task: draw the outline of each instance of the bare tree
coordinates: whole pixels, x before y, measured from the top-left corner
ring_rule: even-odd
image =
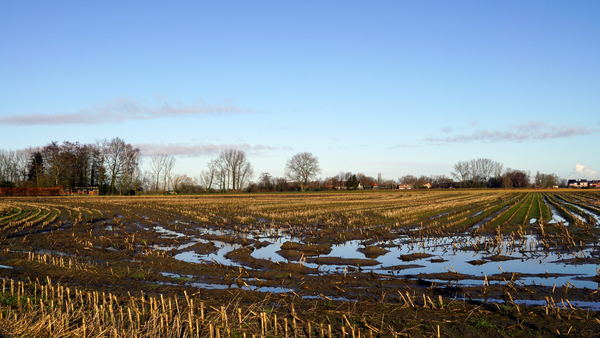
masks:
[[[0,148],[0,186],[7,184],[17,184],[16,179],[16,153],[13,151],[7,151]]]
[[[471,183],[471,187],[478,187],[479,185],[480,177],[479,175],[480,171],[479,164],[481,164],[474,159],[470,161],[470,168],[471,174],[470,172]]]
[[[227,181],[226,185],[227,189],[231,188],[235,190],[241,189],[253,175],[253,169],[246,156],[246,154],[243,150],[231,149],[227,149],[222,151],[219,157],[227,172]]]
[[[50,186],[59,186],[63,181],[67,167],[64,165],[66,161],[65,155],[57,141],[54,141],[42,148],[42,153],[44,160],[45,168],[50,181]]]
[[[94,144],[96,160],[95,158],[95,165],[98,170],[98,186],[100,191],[104,194],[105,189],[104,185],[106,176],[106,156],[108,145],[108,139],[97,139],[95,144]]]
[[[364,173],[356,173],[355,175],[357,179],[359,182],[363,181],[365,177],[366,177]]]
[[[473,187],[483,186],[487,187],[490,179],[493,173],[495,165],[495,161],[485,158],[478,158],[470,161],[471,177]]]
[[[510,168],[507,168],[504,179],[503,184],[504,188],[508,185],[504,183],[510,181],[513,187],[518,188],[525,188],[529,187],[530,183],[530,172],[521,170],[514,170]]]
[[[505,176],[502,181],[502,187],[505,188],[511,188],[513,187],[513,183],[509,176]]]
[[[16,152],[14,165],[15,163],[16,184],[19,186],[25,186],[27,179],[27,171],[28,161],[31,156],[30,149],[23,149]]]
[[[160,189],[160,185],[161,179],[163,183],[162,187],[163,191],[169,190],[168,183],[171,178],[172,171],[176,162],[175,158],[166,154],[156,154],[151,157],[150,162],[150,166],[152,174],[154,187],[157,193]]]
[[[169,187],[168,183],[170,183],[172,178],[172,172],[175,165],[176,160],[175,158],[171,156],[167,156],[165,161],[164,164],[164,185],[165,191],[170,190]]]
[[[492,176],[494,169],[495,165],[495,161],[494,161],[490,159],[487,158],[483,159],[477,159],[480,163],[479,168],[480,166],[480,174],[482,177],[485,185],[487,188],[489,180]]]
[[[342,189],[345,183],[344,183],[346,180],[346,174],[344,171],[340,171],[335,178],[336,178],[337,182],[337,189]]]
[[[469,178],[469,176],[471,172],[471,163],[467,161],[458,161],[454,166],[454,172],[451,173],[452,177],[459,181],[464,185],[465,183]]]
[[[188,183],[191,182],[191,178],[184,174],[174,174],[171,179],[171,183],[174,191],[178,193],[181,192],[181,187],[186,184],[190,184]]]
[[[152,191],[154,187],[154,178],[153,173],[152,173],[147,170],[140,174],[139,175],[138,179],[139,185],[139,189],[141,189],[145,191]]]
[[[274,187],[276,191],[287,191],[289,190],[289,186],[287,181],[286,178],[282,178],[278,177],[273,179],[274,183],[275,183],[275,187]]]
[[[273,177],[267,172],[262,172],[258,180],[258,185],[260,189],[266,189],[268,190],[272,189],[273,185]]]
[[[221,192],[225,192],[228,188],[229,180],[229,170],[226,163],[220,158],[218,158],[216,162],[217,168],[217,174],[216,178],[219,183],[219,188]]]
[[[10,151],[0,150],[0,184],[6,183],[7,184],[13,184],[16,186],[18,186],[21,180],[21,167],[19,166],[24,165],[26,175],[26,171],[27,163],[30,157],[28,153],[23,157],[23,151]]]
[[[139,165],[139,160],[140,148],[133,148],[130,144],[126,144],[124,148],[123,157],[122,173],[120,177],[120,192],[124,191],[128,194],[130,194],[132,190],[136,191],[137,170]]]
[[[370,189],[373,185],[373,183],[376,183],[376,179],[372,177],[364,175],[363,176],[359,178],[359,180],[361,184],[364,188]],[[360,175],[362,174],[357,174],[357,179]]]
[[[444,175],[433,175],[432,178],[432,182],[436,188],[441,188],[443,184],[444,186],[448,183],[451,183],[451,179],[447,177]]]
[[[246,186],[247,185],[254,174],[254,170],[252,166],[249,162],[245,162],[238,170],[237,181],[237,188],[238,190]]]
[[[208,162],[207,166],[207,170],[203,170],[200,175],[200,184],[204,187],[206,192],[210,192],[212,188],[213,182],[217,179],[219,168],[218,159],[215,159]]]
[[[498,185],[502,172],[503,165],[497,162],[487,158],[479,158],[477,159],[473,159],[469,161],[460,161],[454,165],[455,171],[451,174],[456,180],[460,180],[464,185],[469,180],[472,187],[489,187]]]
[[[249,181],[252,177],[254,172],[253,168],[244,151],[235,149],[226,149],[221,152],[218,158],[208,163],[208,171],[203,171],[202,176],[202,180],[207,190],[211,187],[213,182],[216,181],[219,183],[220,190],[224,192],[231,189],[238,190],[242,189]]]
[[[398,182],[401,184],[415,184],[418,180],[418,178],[417,177],[413,175],[408,174],[398,178]]]
[[[198,190],[197,180],[190,177],[184,174],[182,175],[177,175],[177,182],[176,186],[174,183],[174,189],[179,193],[183,193],[185,194],[194,192]],[[175,179],[174,177],[174,181],[175,183]]]
[[[537,170],[534,181],[535,185],[539,187],[545,188],[559,185],[560,179],[557,175],[553,174],[547,174],[541,173]]]
[[[499,163],[500,162],[495,162],[492,170],[495,180],[498,181],[501,179],[503,173],[504,167],[503,169],[503,164]]]
[[[303,192],[310,179],[316,177],[321,171],[318,158],[310,153],[308,152],[302,152],[295,155],[286,162],[285,170],[285,174],[289,179],[300,183]]]
[[[108,172],[110,175],[110,188],[111,194],[115,194],[115,185],[118,177],[124,164],[125,152],[126,144],[121,138],[117,137],[108,142],[106,149],[106,159],[108,167]]]
[[[150,162],[150,166],[153,179],[154,191],[158,193],[160,184],[161,177],[164,175],[164,167],[168,157],[168,155],[164,154],[156,154],[151,157]]]

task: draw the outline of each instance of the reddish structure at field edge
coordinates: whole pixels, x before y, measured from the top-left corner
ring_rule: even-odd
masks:
[[[5,197],[31,196],[59,196],[63,194],[63,187],[43,188],[29,188],[7,187],[0,187],[0,196]]]
[[[43,188],[29,188],[7,187],[0,187],[0,197],[10,197],[33,196],[53,196],[70,195],[68,196],[77,195],[99,195],[99,191],[97,187],[85,187],[65,188],[61,187]]]

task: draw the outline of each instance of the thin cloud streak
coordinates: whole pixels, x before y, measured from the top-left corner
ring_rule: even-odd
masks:
[[[51,114],[33,113],[21,115],[15,115],[4,117],[0,117],[0,125],[50,125],[81,124],[88,125],[114,123],[122,122],[128,120],[146,120],[167,117],[201,115],[226,115],[250,113],[256,113],[256,111],[249,109],[236,106],[230,103],[222,105],[184,105],[176,98],[176,104],[172,104],[163,96],[155,96],[156,101],[153,105],[144,104],[128,96],[120,97],[111,100],[104,104],[100,105],[73,113]]]
[[[489,131],[486,129],[481,129],[477,130],[471,134],[467,134],[457,135],[439,138],[428,138],[424,139],[425,142],[434,144],[463,143],[476,141],[487,142],[492,142],[513,141],[520,142],[532,140],[540,140],[572,137],[577,136],[589,135],[598,132],[599,129],[579,126],[550,126],[543,122],[530,121],[532,122],[525,123],[511,127],[510,130],[495,130]]]
[[[289,147],[276,147],[264,145],[251,145],[247,143],[229,144],[215,144],[211,143],[205,144],[165,143],[142,143],[133,145],[141,149],[142,156],[151,156],[159,154],[167,154],[173,156],[196,157],[217,155],[222,151],[230,148],[234,149],[243,150],[251,154],[260,154],[266,151],[289,150]]]

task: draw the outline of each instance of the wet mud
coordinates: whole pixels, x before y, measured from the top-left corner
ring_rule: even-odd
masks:
[[[41,222],[27,227],[9,226],[1,234],[0,272],[6,277],[21,280],[51,278],[64,284],[122,294],[142,291],[147,294],[195,294],[217,304],[239,299],[248,304],[263,301],[266,294],[306,310],[316,307],[314,316],[330,315],[334,309],[351,306],[371,315],[388,313],[393,306],[397,314],[421,311],[418,323],[437,320],[443,304],[460,303],[465,312],[444,312],[443,318],[455,324],[445,326],[446,334],[483,334],[496,336],[499,328],[525,332],[538,328],[552,336],[555,329],[565,333],[565,321],[552,322],[545,314],[548,310],[557,319],[557,307],[579,317],[584,310],[595,316],[600,307],[597,237],[597,228],[581,226],[564,231],[564,227],[544,228],[533,222],[523,234],[487,232],[485,225],[475,235],[420,229],[420,223],[401,226],[379,220],[371,224],[352,226],[341,218],[313,222],[294,218],[266,220],[231,211],[235,206],[224,201],[201,213],[196,212],[201,206],[184,199],[124,199],[32,198],[9,200],[12,205],[47,205],[61,212],[55,221],[45,225]],[[438,212],[439,216],[428,216],[429,222],[469,222],[470,218],[453,212]],[[490,318],[496,326],[475,330],[467,311],[474,311],[476,318]],[[537,314],[529,319],[515,327],[521,310]],[[591,324],[568,322],[580,332],[596,327]],[[395,327],[406,324],[386,322]],[[421,334],[427,330],[420,328],[414,331]],[[411,306],[406,293],[413,297]]]

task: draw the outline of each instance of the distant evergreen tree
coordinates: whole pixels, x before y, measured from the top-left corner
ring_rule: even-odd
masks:
[[[354,190],[358,188],[359,182],[356,176],[357,175],[353,175],[348,179],[347,184],[348,191],[349,190]]]
[[[29,164],[27,177],[29,182],[39,188],[44,165],[43,161],[43,157],[41,152],[37,151],[32,154],[30,164]]]

